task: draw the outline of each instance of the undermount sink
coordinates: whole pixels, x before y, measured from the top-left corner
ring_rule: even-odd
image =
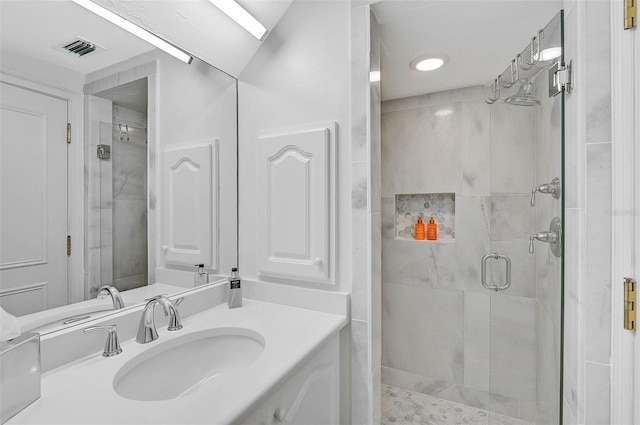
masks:
[[[239,368],[244,368],[254,362],[263,352],[265,344],[264,338],[257,332],[242,328],[215,328],[182,335],[164,342],[160,340],[150,343],[156,346],[141,353],[125,364],[117,373],[112,384],[117,394],[128,399],[142,401],[158,401],[178,398],[191,394],[203,385],[221,374],[230,372]]]

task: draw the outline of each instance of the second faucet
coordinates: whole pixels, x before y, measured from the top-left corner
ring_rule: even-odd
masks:
[[[156,340],[158,336],[155,324],[154,313],[154,308],[156,304],[160,304],[164,311],[165,316],[170,316],[167,330],[174,331],[182,329],[181,319],[178,311],[176,307],[182,302],[184,298],[180,298],[174,303],[167,297],[164,295],[159,295],[149,299],[143,311],[136,339],[137,342],[142,343],[147,343]]]

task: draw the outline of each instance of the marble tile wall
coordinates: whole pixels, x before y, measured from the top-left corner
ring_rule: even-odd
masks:
[[[381,270],[381,186],[380,105],[380,82],[369,82],[370,70],[380,70],[380,44],[379,25],[369,5],[357,5],[353,3],[351,11],[351,80],[352,84],[351,107],[351,221],[351,232],[353,251],[352,260],[351,381],[350,415],[347,419],[343,417],[342,422],[356,424],[379,424],[381,420]]]
[[[111,147],[111,153],[109,159],[99,159],[99,171],[98,180],[100,199],[100,259],[100,267],[101,285],[113,285],[113,179],[113,132],[112,117],[106,122],[100,122],[100,144],[106,145]]]
[[[535,419],[536,391],[536,314],[535,257],[527,253],[529,236],[536,227],[536,211],[529,206],[529,198],[535,179],[534,142],[534,109],[498,104],[490,106],[483,101],[488,92],[482,86],[383,102],[382,107],[382,343],[383,382],[483,408],[491,405],[494,411],[530,420]],[[455,193],[455,242],[443,241],[432,244],[418,244],[396,238],[395,198],[398,194],[436,192]],[[490,293],[480,285],[480,260],[485,254],[496,251],[507,253],[513,260],[513,286],[504,293]],[[489,271],[489,280],[495,283],[504,282],[504,264],[497,263]]]
[[[120,291],[136,288],[147,284],[147,149],[147,137],[145,129],[147,125],[147,115],[121,106],[114,105],[113,112],[112,141],[111,157],[112,171],[112,202],[113,284]],[[131,126],[125,134],[121,131],[117,124]]]
[[[111,252],[111,244],[103,250],[101,234],[101,219],[103,215],[100,182],[100,178],[102,163],[96,156],[96,147],[102,141],[101,133],[107,134],[105,142],[110,142],[112,113],[112,101],[89,95],[86,99],[87,114],[85,127],[88,131],[85,140],[84,159],[85,189],[85,222],[86,229],[84,234],[86,251],[84,268],[85,267],[87,279],[85,287],[85,299],[95,298],[97,291],[102,284],[103,259],[110,265],[105,264],[104,268],[111,270],[110,258],[103,258],[103,251],[106,251],[104,255]],[[104,210],[105,219],[110,218]],[[101,128],[106,125],[105,130]]]
[[[582,1],[566,0],[565,38],[566,56],[575,63],[576,77],[575,89],[566,98],[566,164],[565,295],[564,424],[610,424],[611,372],[611,213],[611,102],[609,85],[601,83],[611,79],[610,48],[610,1]]]

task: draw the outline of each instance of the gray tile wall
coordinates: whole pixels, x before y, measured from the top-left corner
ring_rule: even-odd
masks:
[[[566,162],[565,297],[564,423],[610,424],[611,372],[611,230],[612,226],[611,207],[612,190],[611,181],[611,108],[610,85],[611,73],[610,2],[566,0],[565,42],[567,59],[573,60],[575,72],[575,88],[566,101],[566,144],[567,158]]]
[[[147,285],[147,174],[147,143],[146,132],[141,129],[147,127],[146,115],[114,104],[113,111],[113,123],[132,126],[126,134],[121,133],[117,125],[113,126],[113,137],[111,153],[112,175],[112,206],[113,274],[113,285],[121,291]]]
[[[380,119],[380,82],[369,82],[370,70],[380,70],[380,44],[379,25],[369,6],[353,3],[351,11],[351,76],[352,80],[351,115],[351,168],[352,194],[351,206],[352,268],[351,373],[351,409],[349,416],[344,412],[340,423],[365,424],[379,424],[381,419],[381,287],[380,262],[381,252],[381,209],[380,178],[381,174]]]

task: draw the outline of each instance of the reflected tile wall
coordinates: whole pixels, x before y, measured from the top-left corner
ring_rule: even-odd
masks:
[[[88,132],[85,141],[85,175],[86,179],[85,188],[85,220],[86,225],[85,232],[85,246],[87,251],[85,257],[85,270],[87,270],[87,279],[85,289],[85,299],[95,298],[97,291],[102,285],[102,268],[103,252],[101,244],[101,219],[102,215],[101,182],[100,178],[102,163],[96,156],[97,145],[101,143],[102,125],[107,124],[106,142],[110,145],[110,137],[112,114],[112,101],[93,96],[87,96],[86,100]]]
[[[147,235],[147,137],[145,129],[147,125],[146,114],[115,105],[113,111],[113,134],[111,163],[112,167],[112,196],[113,226],[112,230],[113,256],[113,283],[119,291],[147,285],[147,260],[148,254]],[[117,124],[121,124],[125,128],[131,126],[128,130],[123,131]]]

